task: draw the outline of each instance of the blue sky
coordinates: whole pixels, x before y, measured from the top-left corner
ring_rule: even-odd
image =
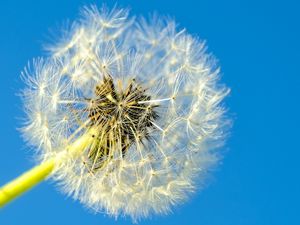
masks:
[[[130,6],[132,14],[145,15],[154,11],[176,18],[177,22],[189,32],[206,40],[210,51],[219,59],[223,75],[222,79],[232,90],[227,102],[234,125],[226,147],[224,159],[215,172],[213,178],[205,190],[194,195],[189,202],[174,209],[172,214],[165,216],[157,216],[141,221],[140,224],[239,225],[265,225],[300,224],[299,214],[300,186],[299,174],[300,170],[299,120],[300,110],[299,102],[300,76],[300,28],[300,5],[297,1],[239,0],[218,1],[214,0],[194,0],[175,1],[167,0],[135,1],[117,1],[122,6]],[[5,183],[33,165],[31,152],[26,147],[17,129],[20,125],[20,119],[23,115],[20,99],[17,94],[24,86],[20,78],[20,72],[30,59],[46,54],[42,51],[42,45],[50,40],[49,28],[59,28],[63,21],[76,19],[80,6],[96,3],[101,5],[102,1],[57,0],[41,1],[2,0],[0,4],[0,130],[0,185]],[[49,182],[45,182],[40,185],[5,208],[0,210],[0,225],[39,225],[56,225],[132,224],[129,219],[120,219],[116,221],[102,214],[95,215],[71,199],[63,195]],[[110,0],[105,2],[112,6],[116,1]]]

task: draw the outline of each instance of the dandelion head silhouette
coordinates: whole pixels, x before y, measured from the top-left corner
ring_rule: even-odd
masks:
[[[191,192],[202,187],[207,174],[218,159],[218,149],[224,140],[227,121],[224,115],[225,109],[221,102],[228,93],[228,89],[219,83],[219,69],[213,56],[206,52],[205,43],[190,35],[184,30],[178,30],[175,21],[154,16],[149,19],[135,19],[130,17],[128,10],[117,8],[110,9],[93,7],[82,8],[80,19],[74,22],[56,43],[48,46],[48,57],[35,59],[24,71],[23,75],[26,85],[23,95],[27,121],[22,130],[25,138],[36,150],[36,156],[39,163],[55,158],[59,158],[59,162],[51,176],[63,191],[97,212],[104,212],[112,216],[127,215],[135,220],[153,214],[169,213],[173,205],[184,202]],[[84,135],[89,135],[90,139],[80,152],[74,154],[68,146]]]

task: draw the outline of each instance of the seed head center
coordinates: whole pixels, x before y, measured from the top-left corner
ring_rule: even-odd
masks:
[[[151,96],[147,95],[146,90],[141,85],[137,84],[135,80],[131,80],[124,90],[115,87],[112,77],[107,75],[100,84],[96,85],[93,98],[89,100],[90,103],[87,109],[88,115],[90,119],[90,126],[96,127],[98,131],[98,135],[95,136],[95,144],[88,150],[86,163],[90,171],[94,172],[103,167],[112,159],[116,157],[125,157],[126,154],[130,147],[138,142],[143,143],[143,140],[149,139],[150,130],[155,128],[153,125],[153,121],[159,117],[155,109],[159,105],[150,105],[146,103],[140,103],[151,100]]]

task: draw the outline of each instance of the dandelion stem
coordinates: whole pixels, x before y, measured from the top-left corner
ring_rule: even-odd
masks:
[[[0,190],[0,207],[2,207],[14,199],[42,181],[53,171],[55,165],[55,161],[53,160],[49,160],[42,164],[35,167],[24,173],[12,181],[3,186]]]
[[[0,189],[0,208],[1,208],[13,200],[17,197],[23,194],[30,189],[38,184],[50,175],[53,171],[56,165],[60,163],[63,157],[58,157],[48,160],[41,164],[36,166],[3,186]],[[92,142],[95,132],[92,128],[90,131],[78,138],[75,142],[71,144],[66,148],[66,152],[71,153],[69,157],[78,157]]]

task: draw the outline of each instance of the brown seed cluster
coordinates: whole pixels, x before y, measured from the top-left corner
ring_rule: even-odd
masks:
[[[111,76],[106,75],[101,83],[97,85],[94,92],[95,97],[89,100],[89,105],[87,109],[88,115],[90,119],[90,126],[96,127],[99,132],[92,147],[91,147],[87,153],[87,157],[86,164],[90,171],[94,172],[103,167],[112,159],[117,155],[124,157],[130,146],[138,142],[143,143],[143,140],[148,139],[150,134],[151,129],[155,128],[152,122],[159,117],[155,109],[158,105],[148,104],[144,101],[149,101],[151,98],[141,86],[137,84],[135,80],[131,81],[123,91],[121,82],[118,83],[118,89],[115,85]]]

